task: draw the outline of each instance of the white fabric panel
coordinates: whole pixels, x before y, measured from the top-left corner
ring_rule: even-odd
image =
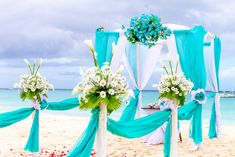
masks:
[[[125,67],[130,77],[131,82],[134,87],[140,90],[140,91],[144,89],[152,75],[153,72],[156,66],[156,63],[160,60],[161,56],[161,52],[163,45],[167,46],[168,50],[167,57],[166,55],[166,60],[172,60],[175,67],[177,61],[178,63],[179,61],[179,57],[177,51],[175,37],[173,33],[172,33],[170,37],[167,38],[167,40],[159,40],[158,44],[150,48],[147,48],[149,47],[143,45],[137,44],[136,54],[137,64],[137,80],[135,80],[135,78],[127,57],[125,51],[126,51],[126,47],[129,42],[126,38],[124,34],[124,31],[120,29],[115,30],[120,33],[120,36],[118,42],[116,46],[114,46],[114,54],[111,66],[112,70],[116,70],[120,65],[120,64],[124,64]],[[188,29],[190,28],[183,26],[170,24],[165,26],[169,27],[172,30]],[[137,117],[141,117],[140,112],[141,105],[142,101],[142,92],[140,92],[139,97],[138,109],[137,113]],[[179,65],[178,67],[178,71],[181,71],[181,67]]]
[[[141,60],[145,63],[141,65],[143,66],[141,68],[140,66],[141,76],[140,86],[139,86],[142,91],[147,84],[154,70],[156,64],[159,59],[160,54],[161,52],[162,46],[163,45],[159,44],[155,46],[154,46],[146,51],[144,52],[146,56],[144,62],[141,57]]]
[[[123,53],[124,55],[125,50],[126,42],[125,36],[121,35],[123,34],[123,32],[119,32],[120,36],[118,40],[118,41],[117,45],[114,44],[112,45],[114,54],[113,55],[111,66],[112,71],[116,71],[123,62],[124,58]]]
[[[123,59],[124,57],[123,62],[125,67],[130,77],[130,79],[135,88],[139,89],[139,88],[136,82],[134,74],[130,65],[128,61],[128,59],[126,53],[122,55],[124,56]]]
[[[207,87],[206,89],[210,91],[217,92],[218,92],[217,80],[216,75],[215,63],[214,56],[214,36],[208,33],[205,35],[204,42],[211,42],[211,45],[209,46],[204,46],[204,59],[205,65],[207,76]]]
[[[214,53],[214,40],[215,36],[212,34],[208,32],[205,36],[204,38],[204,42],[211,42],[211,45],[209,46],[204,46],[204,57],[205,65],[207,76],[207,87],[206,89],[210,91],[216,92],[215,99],[215,106],[216,118],[217,132],[218,138],[221,134],[221,121],[220,104],[220,97],[218,89],[218,85],[217,81],[215,64]]]
[[[130,77],[131,82],[137,89],[137,86],[134,75],[129,63],[125,52],[126,50],[126,46],[128,43],[128,42],[124,34],[124,31],[120,29],[115,30],[118,32],[119,32],[119,37],[116,47],[114,44],[113,46],[114,52],[115,52],[113,56],[111,67],[112,71],[116,71],[122,63],[125,67]]]
[[[219,93],[216,93],[215,98],[215,104],[216,118],[217,132],[217,137],[221,137],[221,119],[220,104],[220,97]]]
[[[140,90],[138,108],[137,117],[139,118],[141,117],[140,110],[141,112],[142,100],[142,94],[141,90],[143,90],[146,86],[154,70],[156,64],[159,58],[161,51],[162,46],[161,43],[158,43],[158,44],[150,48],[146,47],[148,46],[138,44],[137,49],[137,66],[138,84],[138,89]]]
[[[173,63],[174,66],[176,66],[177,61],[179,65],[178,66],[178,72],[182,72],[181,65],[180,67],[179,57],[176,45],[175,36],[173,32],[170,37],[168,37],[167,41],[168,51],[169,49],[168,57]]]

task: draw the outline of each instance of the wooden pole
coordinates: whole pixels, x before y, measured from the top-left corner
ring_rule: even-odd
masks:
[[[107,149],[107,137],[106,133],[107,127],[107,107],[105,103],[101,103],[99,107],[100,107],[99,120],[97,135],[97,141],[96,145],[97,149],[97,157],[106,157]]]

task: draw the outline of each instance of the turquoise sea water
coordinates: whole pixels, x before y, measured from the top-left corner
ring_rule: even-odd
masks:
[[[0,89],[0,113],[17,109],[25,107],[31,107],[31,103],[29,101],[23,102],[20,100],[18,91],[16,90]],[[235,126],[235,98],[221,98],[221,108],[222,122],[225,124],[234,124]],[[87,111],[81,111],[77,108],[74,109],[66,111],[43,111],[44,114],[55,115],[55,116],[59,115],[74,116],[85,116],[87,117],[91,114]],[[49,97],[48,101],[58,101],[69,98],[73,97],[75,97],[71,95],[71,90],[56,90],[54,91],[50,91],[49,93]],[[159,94],[155,91],[144,91],[143,94],[143,104],[144,106],[150,103],[158,101],[157,100],[157,94]],[[210,119],[212,101],[213,101],[208,94],[207,104],[203,106],[203,120],[209,122],[209,117]],[[122,107],[121,109],[112,113],[112,117],[119,117],[123,109]],[[189,96],[187,99],[190,100]]]

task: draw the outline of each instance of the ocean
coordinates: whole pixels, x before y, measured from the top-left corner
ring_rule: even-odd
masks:
[[[26,101],[24,102],[20,99],[18,90],[8,89],[0,89],[0,113],[1,113],[18,109],[25,107],[31,107],[31,103],[30,101]],[[222,124],[234,124],[235,126],[235,98],[221,98],[221,108]],[[82,111],[77,108],[74,109],[66,111],[42,111],[42,114],[47,115],[51,115],[58,116],[62,115],[67,116],[80,116],[89,117],[91,112],[87,111]],[[74,97],[74,96],[71,95],[71,90],[53,90],[55,91],[50,91],[48,95],[49,96],[48,101],[52,102]],[[157,101],[157,95],[158,95],[157,91],[144,91],[143,94],[143,106],[145,106],[149,104]],[[213,100],[209,95],[208,93],[207,95],[207,102],[203,107],[203,121],[210,123],[209,122],[211,111],[211,107]],[[116,119],[120,116],[124,107],[123,107],[118,110],[112,113],[111,116],[112,117]],[[190,96],[188,96],[186,101],[190,101]]]

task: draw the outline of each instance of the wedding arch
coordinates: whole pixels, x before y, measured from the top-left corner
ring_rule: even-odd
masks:
[[[167,47],[169,56],[177,61],[179,60],[181,68],[187,78],[191,80],[194,84],[194,90],[201,89],[206,89],[214,92],[214,102],[212,107],[210,123],[209,137],[212,138],[220,136],[221,132],[220,108],[219,85],[219,67],[221,48],[220,39],[212,34],[206,31],[204,27],[200,26],[196,26],[192,29],[184,26],[168,24],[166,26],[170,28],[173,32],[167,40],[158,42],[155,46],[148,48],[142,45],[128,43],[121,31],[117,31],[111,32],[100,29],[96,30],[95,48],[97,55],[98,64],[101,66],[105,62],[109,62],[113,56],[113,61],[111,66],[113,70],[117,69],[118,65],[124,63],[132,82],[135,87],[135,98],[130,99],[130,104],[126,107],[119,120],[115,121],[109,118],[107,122],[107,128],[111,133],[128,138],[136,138],[141,137],[153,131],[159,127],[165,122],[168,121],[167,129],[165,134],[164,151],[165,156],[170,156],[170,137],[172,124],[171,123],[171,110],[166,110],[143,117],[140,116],[138,112],[140,108],[142,96],[141,92],[145,87],[153,71],[161,53],[163,47]],[[72,98],[57,102],[48,102],[44,99],[40,105],[40,109],[33,108],[25,108],[5,113],[0,113],[0,128],[3,128],[25,119],[35,111],[34,117],[28,141],[24,149],[31,152],[39,152],[39,111],[44,109],[49,110],[57,110],[62,111],[71,109],[76,107],[80,104],[77,98]],[[196,145],[202,143],[202,105],[199,101],[193,100],[178,109],[178,116],[179,120],[187,120],[192,119],[190,136]],[[89,156],[95,140],[96,133],[98,129],[99,117],[100,109],[93,109],[91,118],[87,128],[71,151],[67,156]],[[112,48],[115,52],[112,57]],[[137,112],[137,119],[134,118]]]
[[[101,32],[111,37],[107,43],[107,50],[111,51],[111,41],[115,41],[117,43],[115,47],[112,66],[113,69],[117,69],[120,64],[124,64],[130,77],[132,83],[139,94],[137,94],[138,100],[131,110],[133,112],[122,115],[123,119],[127,115],[129,116],[126,120],[134,119],[136,111],[139,118],[140,116],[139,110],[141,109],[142,97],[142,91],[145,87],[154,70],[156,63],[162,59],[160,56],[162,52],[163,46],[167,47],[169,58],[170,59],[175,62],[179,61],[183,72],[191,79],[190,75],[200,75],[194,82],[196,84],[202,83],[197,88],[203,88],[207,91],[213,92],[214,102],[212,106],[210,123],[209,138],[220,136],[221,132],[220,98],[219,93],[219,68],[221,48],[220,39],[213,34],[207,31],[201,26],[196,26],[192,29],[185,26],[173,24],[164,24],[174,32],[166,40],[158,42],[159,43],[150,48],[144,45],[129,43],[122,29],[115,30],[114,32]],[[202,65],[197,67],[198,63]]]
[[[210,138],[219,137],[221,133],[220,99],[219,92],[219,66],[221,47],[220,39],[213,34],[207,31],[201,26],[196,26],[192,29],[186,26],[171,24],[166,24],[167,27],[174,31],[165,41],[161,41],[150,49],[146,46],[138,44],[130,44],[127,40],[122,29],[115,30],[114,32],[104,32],[98,30],[97,34],[103,33],[102,37],[107,39],[107,57],[108,51],[111,52],[111,43],[115,41],[113,61],[111,66],[114,71],[120,64],[124,64],[130,77],[130,79],[136,90],[135,95],[138,99],[133,103],[130,104],[124,111],[119,121],[126,121],[133,120],[137,113],[137,119],[141,117],[140,113],[142,100],[142,93],[155,67],[157,61],[161,60],[160,56],[163,46],[166,46],[168,50],[169,58],[175,62],[180,61],[181,69],[188,78],[192,80],[195,85],[194,90],[203,89],[212,92],[214,97],[214,102],[212,105],[211,115],[209,131],[208,135]],[[185,119],[190,119],[192,118],[190,135],[196,145],[199,145],[202,141],[202,104],[198,103],[193,112],[191,117]],[[108,35],[105,38],[104,34]],[[184,118],[180,119],[184,121]]]

